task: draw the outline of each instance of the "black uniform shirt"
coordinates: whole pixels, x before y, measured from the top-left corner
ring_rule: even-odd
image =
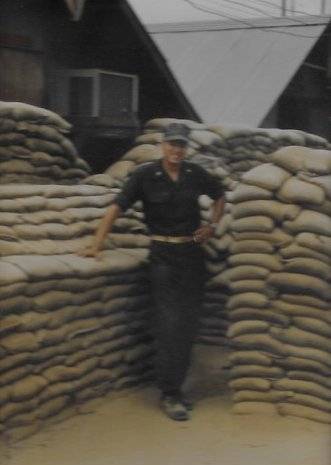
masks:
[[[147,225],[151,234],[175,236],[182,236],[191,235],[200,226],[200,211],[198,200],[200,195],[205,194],[214,200],[223,196],[223,189],[216,179],[200,166],[186,161],[182,162],[178,181],[173,181],[163,168],[161,161],[157,161],[142,166],[136,169],[114,201],[124,211],[138,200],[142,201]]]

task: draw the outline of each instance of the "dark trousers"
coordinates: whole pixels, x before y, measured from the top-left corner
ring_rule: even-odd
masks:
[[[189,367],[193,342],[197,331],[201,308],[205,275],[205,268],[203,251],[199,245],[194,243],[184,244],[174,244],[153,242],[151,247],[150,260],[151,281],[154,304],[152,319],[152,330],[156,347],[156,355],[155,366],[158,384],[161,391],[169,394],[178,392],[185,379]]]

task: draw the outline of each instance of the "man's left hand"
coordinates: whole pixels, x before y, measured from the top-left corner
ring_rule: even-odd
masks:
[[[205,225],[196,230],[193,235],[195,241],[199,243],[203,242],[209,239],[214,236],[215,228],[209,225]]]

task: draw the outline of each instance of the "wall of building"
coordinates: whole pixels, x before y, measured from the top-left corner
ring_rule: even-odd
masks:
[[[83,16],[79,22],[72,21],[63,1],[34,1],[5,0],[1,1],[2,17],[0,24],[0,53],[1,65],[11,63],[10,67],[1,67],[8,70],[1,82],[0,99],[8,100],[12,99],[40,103],[48,107],[51,101],[50,94],[53,92],[57,70],[64,68],[100,68],[127,73],[138,74],[140,79],[140,96],[139,117],[143,121],[158,115],[180,117],[189,116],[169,84],[168,80],[157,64],[154,52],[142,40],[140,27],[134,17],[130,19],[120,6],[118,1],[108,2],[100,0],[86,2]],[[13,83],[9,90],[9,82]],[[29,86],[34,82],[34,87]]]
[[[15,100],[37,105],[42,103],[45,89],[44,66],[44,52],[42,18],[40,14],[39,1],[35,2],[27,1],[23,3],[17,0],[2,0],[1,5],[0,34],[0,66],[1,70],[0,81],[0,100],[4,100],[8,101]]]
[[[330,39],[326,33],[318,42],[295,75],[279,99],[276,106],[272,108],[262,123],[262,127],[278,127],[282,129],[296,129],[310,132],[326,138],[330,141],[331,135],[331,93],[329,65],[331,61],[331,54]]]

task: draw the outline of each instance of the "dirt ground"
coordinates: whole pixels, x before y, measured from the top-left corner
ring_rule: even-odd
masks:
[[[82,414],[50,426],[30,438],[11,447],[2,447],[0,465],[222,465],[331,465],[331,426],[299,418],[257,415],[234,415],[231,411],[231,402],[224,388],[223,362],[227,359],[218,347],[197,346],[192,371],[188,379],[187,387],[198,401],[192,414],[192,419],[187,422],[175,422],[165,417],[158,409],[158,392],[151,386],[110,395],[100,400],[91,402],[82,410]]]

